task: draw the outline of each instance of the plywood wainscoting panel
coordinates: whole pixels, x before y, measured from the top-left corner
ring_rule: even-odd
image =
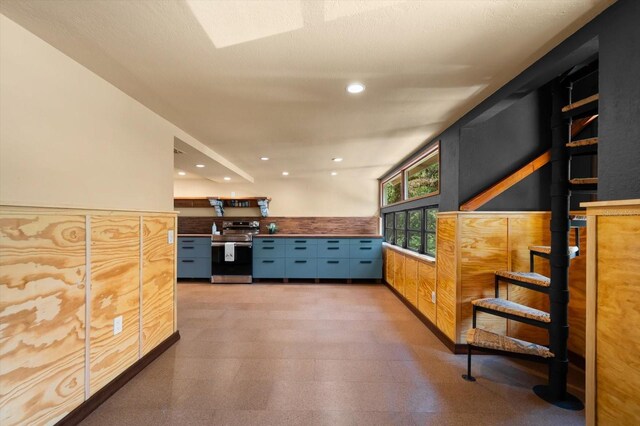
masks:
[[[640,387],[640,274],[637,269],[640,264],[640,207],[637,215],[624,216],[597,216],[597,293],[596,342],[597,423],[601,425],[637,425],[640,418],[640,400],[638,395]]]
[[[385,247],[385,255],[384,259],[385,259],[384,265],[385,271],[385,276],[386,282],[390,284],[392,287],[396,288],[394,278],[394,251],[390,249]]]
[[[452,341],[456,342],[456,326],[458,285],[459,277],[457,271],[458,264],[457,235],[457,216],[439,216],[437,222],[437,295],[437,304],[436,323],[438,328]]]
[[[143,276],[142,281],[143,285],[142,298],[142,355],[146,354],[174,332],[174,276],[173,272],[175,244],[168,244],[168,231],[174,230],[175,218],[170,216],[164,217],[160,216],[154,217],[148,216],[143,218]]]
[[[549,227],[550,213],[530,213],[525,215],[509,216],[509,228],[508,237],[510,265],[509,270],[525,272],[530,270],[529,245],[550,245],[550,232]],[[508,284],[507,295],[501,291],[501,297],[506,297],[511,301],[544,311],[549,313],[549,299],[547,295],[512,284]],[[548,344],[548,334],[547,330],[512,320],[508,320],[508,336],[544,345]],[[537,256],[534,263],[536,272],[548,277],[550,274],[549,261]]]
[[[1,213],[0,218],[0,329],[0,422],[3,426],[52,423],[63,417],[84,401],[85,330],[85,216],[10,214]]]
[[[587,255],[589,248],[587,242],[587,233],[585,228],[580,230],[580,256],[571,260],[569,271],[569,282],[570,296],[568,309],[569,313],[569,326],[570,330],[567,349],[585,358],[586,336],[586,271]],[[575,245],[575,241],[573,232],[570,233],[570,244]]]
[[[405,275],[404,277],[405,269],[405,257],[395,252],[394,257],[394,280],[395,288],[398,292],[404,296],[405,292]]]
[[[420,312],[426,316],[433,324],[436,324],[436,305],[432,300],[432,293],[436,291],[435,263],[418,262],[418,304],[417,306]]]
[[[495,291],[495,270],[508,270],[508,247],[507,243],[508,227],[508,219],[503,217],[469,217],[461,215],[458,219],[460,223],[460,251],[462,291],[460,301],[461,305],[458,327],[458,342],[464,342],[467,330],[472,329],[472,300],[488,297],[494,297]],[[480,328],[502,334],[506,334],[506,320],[497,316],[481,313],[477,314],[477,324]],[[503,293],[506,297],[506,285]]]
[[[140,218],[132,216],[91,216],[91,300],[90,355],[90,393],[93,394],[135,362],[138,358],[139,350],[139,319],[140,251]],[[123,331],[119,334],[113,335],[114,319],[119,316],[123,316]]]
[[[418,261],[406,255],[405,260],[405,277],[404,281],[405,287],[405,297],[413,306],[417,307],[418,273]]]

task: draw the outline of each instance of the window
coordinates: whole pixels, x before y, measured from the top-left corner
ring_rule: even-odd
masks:
[[[388,205],[393,204],[402,200],[402,174],[398,174],[383,184],[383,205]]]
[[[436,234],[437,208],[429,207],[424,210],[425,222],[425,237],[426,239],[424,252],[429,255],[435,257],[436,249]]]
[[[394,215],[393,213],[389,213],[385,215],[385,229],[384,234],[385,240],[387,243],[394,244],[394,238],[395,234],[394,229]]]
[[[384,233],[386,242],[401,247],[420,253],[435,257],[436,251],[436,225],[438,206],[429,206],[424,208],[420,208],[384,214]]]
[[[404,164],[397,173],[390,178],[381,182],[381,206],[387,206],[405,201],[413,200],[418,198],[427,197],[439,194],[440,189],[439,184],[440,163],[439,146],[439,142],[432,145],[424,152],[419,156]]]
[[[405,247],[406,241],[406,212],[395,212],[395,245],[402,247]]]
[[[417,252],[421,252],[422,246],[422,210],[410,210],[408,213],[409,218],[407,226],[407,248]]]
[[[439,152],[436,150],[424,158],[414,165],[407,169],[406,173],[407,179],[407,199],[412,199],[439,192]]]

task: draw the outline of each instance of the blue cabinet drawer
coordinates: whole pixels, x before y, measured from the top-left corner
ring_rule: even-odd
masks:
[[[183,245],[191,246],[195,245],[202,246],[202,245],[207,246],[211,246],[211,237],[178,237],[178,245],[179,247]]]
[[[350,258],[354,258],[358,259],[362,258],[367,259],[377,259],[381,258],[382,254],[382,249],[381,242],[377,244],[350,244]]]
[[[382,259],[350,259],[350,278],[357,279],[380,279],[382,276]]]
[[[285,258],[253,258],[253,277],[258,278],[285,278]]]
[[[211,262],[210,258],[178,258],[177,273],[178,278],[196,278],[211,279]]]
[[[258,237],[254,237],[253,241],[253,245],[256,246],[266,245],[271,246],[280,246],[285,244],[284,238],[272,238]]]
[[[291,245],[286,245],[285,248],[286,258],[313,258],[317,257],[317,245],[313,244],[293,244]]]
[[[276,244],[263,243],[259,244],[254,244],[253,249],[253,254],[254,258],[280,258],[285,257],[285,245],[281,244]]]
[[[316,278],[318,270],[317,267],[317,259],[313,258],[303,259],[287,258],[285,264],[285,278]]]
[[[315,238],[286,238],[285,240],[285,244],[288,245],[311,245],[316,246],[317,244],[317,239]]]
[[[324,257],[349,258],[349,241],[346,239],[318,239],[318,250],[317,252],[319,257]]]
[[[344,259],[326,258],[318,258],[318,278],[349,278],[349,259],[345,258]]]
[[[178,246],[178,258],[206,258],[211,259],[211,244],[205,245],[201,245],[185,243]]]

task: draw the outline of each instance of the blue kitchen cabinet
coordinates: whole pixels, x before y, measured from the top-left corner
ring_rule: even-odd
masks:
[[[382,275],[382,238],[320,238],[290,237],[254,237],[253,277],[257,278],[302,278],[313,279],[317,278],[336,279],[380,279]]]
[[[211,279],[211,237],[182,237],[178,236],[178,250],[177,278],[184,278]]]

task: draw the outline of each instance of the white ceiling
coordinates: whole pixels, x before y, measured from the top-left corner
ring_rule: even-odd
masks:
[[[230,177],[241,180],[252,176],[256,181],[274,178],[284,169],[297,176],[327,175],[332,170],[369,179],[379,177],[416,147],[433,137],[609,5],[615,0],[416,0],[364,1],[320,0],[251,1],[69,0],[2,0],[0,11],[186,131],[246,173]],[[212,160],[196,149],[176,162],[176,167],[220,182],[213,163],[204,174],[188,163]],[[344,89],[350,81],[362,81],[368,89],[360,95],[348,95]],[[346,160],[339,164],[329,161],[338,155]],[[260,156],[269,156],[271,161],[260,161]]]

